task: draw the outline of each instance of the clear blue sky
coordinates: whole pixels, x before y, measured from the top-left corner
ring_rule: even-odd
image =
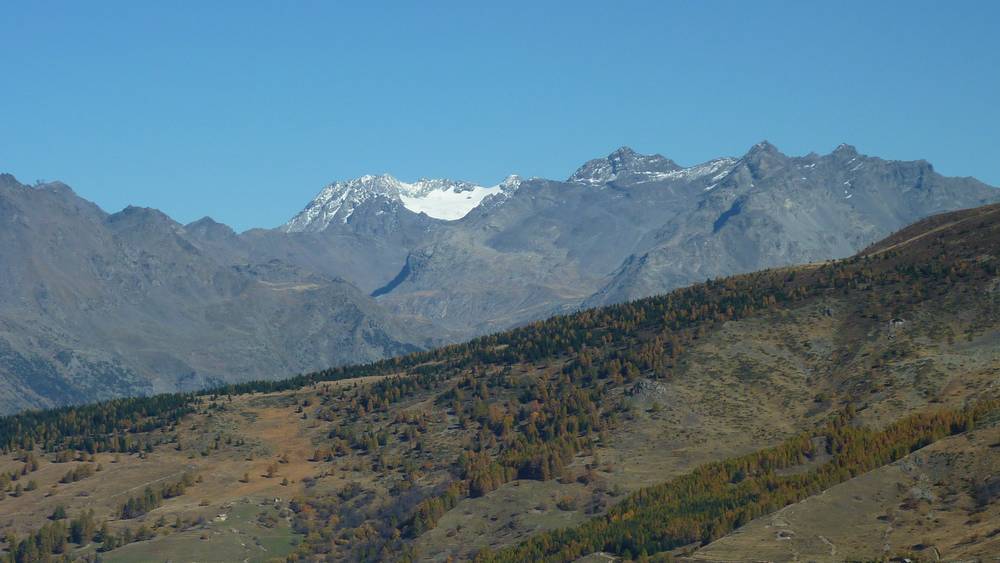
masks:
[[[130,204],[158,207],[184,223],[207,214],[239,229],[276,226],[298,211],[326,182],[367,173],[389,172],[401,178],[450,177],[490,184],[511,173],[564,179],[582,161],[624,145],[692,164],[717,156],[740,154],[765,137],[789,155],[831,151],[839,142],[850,142],[866,153],[896,159],[928,158],[945,175],[972,175],[994,185],[1000,184],[1000,1],[977,2],[712,2],[257,2],[3,2],[0,26],[0,168],[27,182],[60,179],[111,212]]]

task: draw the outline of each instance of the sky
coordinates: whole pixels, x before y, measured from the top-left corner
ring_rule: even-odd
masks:
[[[493,185],[510,173],[563,179],[582,163],[625,145],[644,153],[660,153],[684,165],[741,154],[765,138],[787,154],[826,153],[846,141],[864,153],[892,159],[927,159],[945,175],[970,176],[1000,186],[1000,1],[776,2],[772,1],[604,2],[250,2],[19,2],[0,0],[0,169],[25,182],[60,180],[112,213],[129,204],[159,208],[184,224],[206,215],[239,229],[278,226],[299,211],[327,182],[371,173],[389,173],[399,178],[446,177]]]

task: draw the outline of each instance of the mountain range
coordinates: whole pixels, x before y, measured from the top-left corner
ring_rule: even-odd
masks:
[[[246,382],[193,393],[160,394],[0,417],[0,546],[10,561],[406,561],[494,563],[632,561],[734,562],[739,561],[991,561],[1000,548],[1000,205],[996,204],[926,217],[845,259],[771,269],[706,281],[640,300],[562,315],[468,341],[367,364],[331,368],[279,381]]]
[[[788,156],[763,141],[742,155],[684,167],[661,155],[643,155],[625,147],[584,164],[564,181],[510,176],[495,187],[442,179],[404,182],[384,174],[333,182],[283,227],[238,233],[208,217],[183,226],[157,210],[131,207],[111,215],[58,182],[25,186],[9,175],[0,176],[0,409],[5,412],[119,396],[194,389],[226,382],[275,378],[335,365],[370,361],[513,327],[561,313],[630,300],[729,274],[848,256],[904,226],[932,214],[1000,201],[1000,191],[974,179],[942,177],[927,161],[893,161],[862,155],[846,144],[825,155]]]

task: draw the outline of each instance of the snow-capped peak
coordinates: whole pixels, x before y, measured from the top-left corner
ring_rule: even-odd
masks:
[[[519,175],[515,174],[511,174],[506,177],[498,186],[503,192],[511,192],[515,191],[520,188],[523,180]]]
[[[422,179],[412,184],[401,184],[401,201],[406,208],[416,213],[424,213],[433,218],[445,220],[456,220],[465,216],[488,196],[500,192],[501,186],[484,187],[466,182],[438,179],[432,180]]]
[[[365,175],[355,179],[335,182],[327,186],[298,214],[281,228],[287,232],[322,231],[334,221],[346,223],[356,207],[367,201],[378,198],[398,201],[400,182],[388,174],[382,175]]]
[[[285,232],[322,231],[335,222],[346,223],[359,205],[375,199],[398,203],[414,213],[423,213],[432,218],[451,221],[462,218],[489,196],[512,192],[519,187],[521,180],[517,175],[510,176],[498,185],[485,187],[468,182],[445,179],[429,179],[423,178],[411,183],[403,182],[387,174],[379,175],[366,175],[355,179],[335,182],[327,186],[297,215],[283,226]]]

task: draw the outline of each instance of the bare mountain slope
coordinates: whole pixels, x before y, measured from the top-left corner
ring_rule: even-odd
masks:
[[[158,211],[131,207],[110,216],[60,183],[26,187],[6,175],[0,187],[0,394],[0,412],[112,397],[197,388],[226,381],[280,377],[329,365],[372,360],[417,349],[429,340],[400,325],[354,285],[277,261],[240,265],[224,245],[208,245],[206,232],[196,236]],[[212,236],[227,237],[224,227]],[[204,221],[191,230],[212,226]]]
[[[467,334],[479,334],[527,322],[548,314],[636,299],[711,278],[765,268],[848,256],[894,231],[931,214],[999,201],[1000,191],[969,178],[943,178],[925,161],[903,162],[867,157],[845,144],[826,156],[788,157],[764,141],[740,158],[720,158],[686,169],[661,156],[644,156],[625,148],[585,164],[564,183],[531,178],[496,202],[488,200],[458,221],[430,226],[424,240],[413,246],[390,289],[379,293],[379,300],[398,313],[421,317]]]
[[[641,155],[626,147],[586,163],[564,182],[512,176],[492,188],[452,180],[402,182],[386,175],[333,183],[282,229],[255,229],[239,234],[207,217],[183,227],[158,211],[132,207],[111,216],[58,183],[26,188],[7,175],[0,182],[0,367],[0,373],[11,380],[5,411],[131,393],[197,388],[212,382],[262,377],[275,378],[320,366],[380,358],[439,342],[453,342],[587,307],[626,301],[723,275],[850,255],[897,229],[930,214],[1000,200],[1000,191],[969,178],[943,178],[925,161],[899,162],[864,156],[845,144],[825,156],[788,157],[764,141],[739,158],[725,157],[687,168],[659,155]]]
[[[96,523],[108,523],[107,560],[274,558],[394,561],[402,560],[571,561],[588,554],[599,560],[653,556],[707,560],[823,560],[985,555],[995,547],[996,445],[1000,398],[1000,204],[930,218],[848,259],[786,267],[719,279],[638,301],[547,319],[519,329],[370,365],[327,370],[292,380],[235,386],[198,396],[173,396],[0,419],[0,471],[23,471],[37,486],[0,499],[0,531],[26,538],[62,505],[73,520],[93,507]],[[170,484],[188,473],[187,487],[135,511],[125,501],[150,485]],[[97,547],[81,539],[66,547],[76,557]],[[148,431],[114,432],[138,422]],[[72,472],[99,465],[75,482]]]

